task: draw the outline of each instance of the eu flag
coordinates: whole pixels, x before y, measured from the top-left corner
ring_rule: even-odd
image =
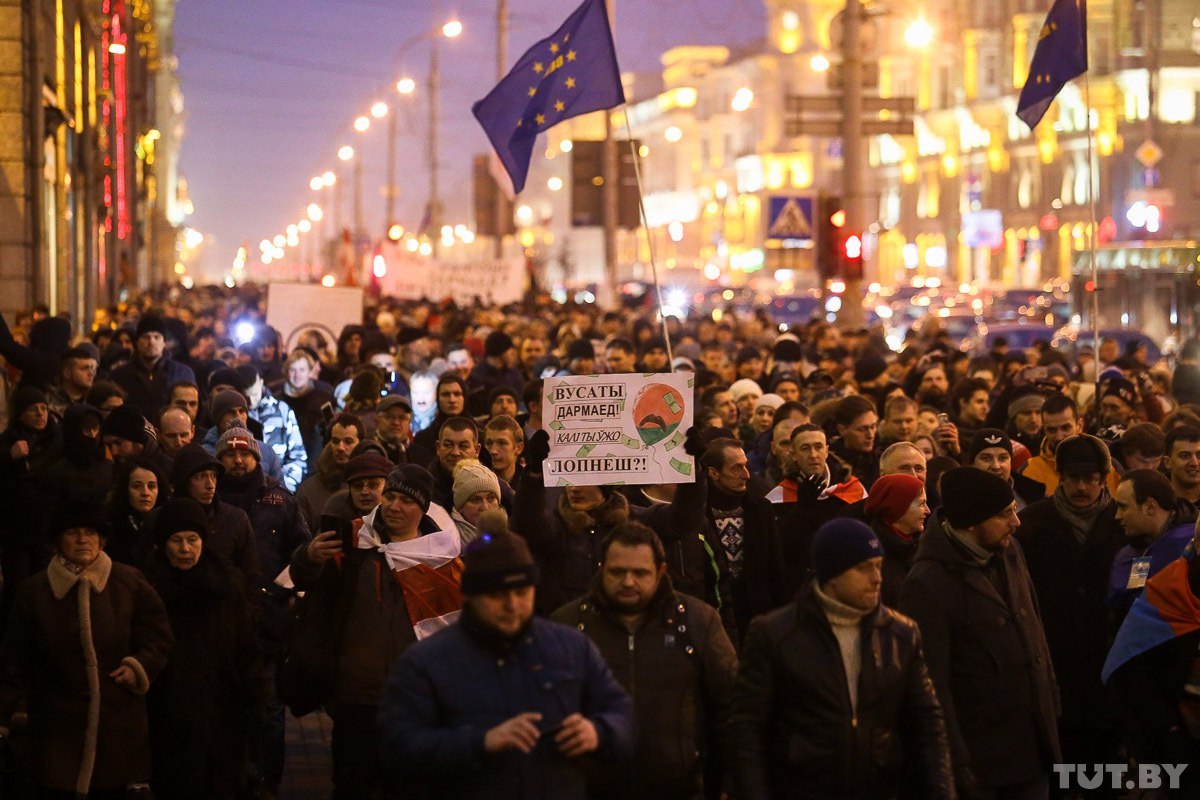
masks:
[[[554,34],[531,47],[488,95],[472,107],[474,115],[480,123],[512,181],[515,193],[524,187],[537,135],[568,118],[621,105],[625,100],[605,0],[586,0]]]
[[[1084,73],[1088,69],[1086,10],[1086,0],[1055,0],[1042,27],[1029,70],[1027,79],[1020,93],[1016,115],[1032,129],[1037,125],[1050,105],[1066,83]]]

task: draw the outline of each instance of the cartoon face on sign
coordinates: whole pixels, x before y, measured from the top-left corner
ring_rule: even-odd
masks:
[[[633,408],[634,419],[639,436],[647,447],[651,446],[667,438],[679,427],[684,415],[683,399],[679,395],[678,391],[664,384],[650,384],[642,389],[636,397]]]

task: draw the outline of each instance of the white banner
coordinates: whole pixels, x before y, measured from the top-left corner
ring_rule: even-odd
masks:
[[[340,287],[330,288],[310,283],[281,283],[273,282],[268,285],[267,324],[279,331],[284,340],[286,352],[291,352],[302,332],[312,329],[323,333],[332,348],[344,326],[363,323],[363,290],[359,288]]]
[[[524,262],[520,259],[455,264],[414,255],[401,248],[389,245],[381,249],[386,271],[378,278],[382,294],[404,300],[439,300],[451,298],[461,302],[477,298],[492,305],[503,305],[520,301],[525,293],[527,280]]]
[[[684,435],[694,422],[693,396],[694,376],[687,372],[671,374],[574,376],[546,379],[542,418],[550,437],[550,454],[543,467],[546,486],[593,485],[634,485],[693,482],[696,470],[694,459],[683,451]]]

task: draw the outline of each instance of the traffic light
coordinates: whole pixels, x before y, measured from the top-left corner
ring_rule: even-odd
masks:
[[[840,197],[832,195],[820,194],[817,200],[817,220],[816,265],[817,273],[822,280],[829,280],[842,276],[842,228],[845,223],[845,214]]]
[[[843,233],[841,239],[841,276],[847,280],[861,280],[863,276],[863,249],[861,233]]]

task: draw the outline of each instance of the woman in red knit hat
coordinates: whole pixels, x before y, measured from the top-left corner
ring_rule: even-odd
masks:
[[[919,539],[930,511],[926,501],[925,484],[909,474],[899,473],[880,477],[872,486],[865,504],[867,521],[875,531],[883,546],[884,556],[882,571],[882,600],[885,606],[894,607],[904,580],[914,560]]]

